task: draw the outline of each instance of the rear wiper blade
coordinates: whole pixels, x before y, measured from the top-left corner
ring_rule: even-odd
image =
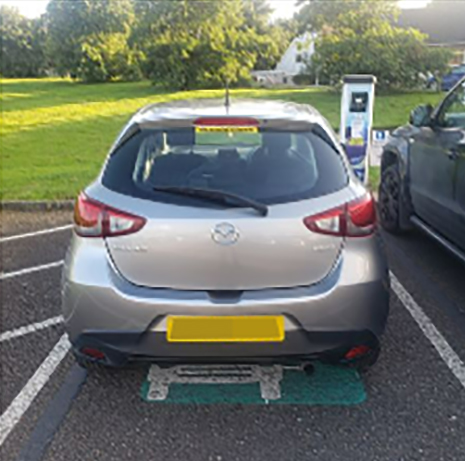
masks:
[[[189,187],[175,186],[154,186],[152,190],[159,192],[163,192],[181,195],[196,197],[212,201],[223,204],[229,204],[232,202],[242,206],[252,208],[259,212],[264,218],[268,213],[268,208],[266,205],[251,199],[235,194],[218,190],[206,189]]]

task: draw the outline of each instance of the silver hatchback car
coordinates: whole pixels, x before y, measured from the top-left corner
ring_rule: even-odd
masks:
[[[310,106],[279,102],[237,100],[229,107],[216,99],[146,106],[131,119],[114,143],[99,178],[82,192],[76,202],[74,232],[63,272],[63,314],[74,353],[80,364],[95,362],[116,366],[137,361],[161,363],[274,363],[304,365],[315,360],[352,365],[364,370],[376,362],[389,311],[389,280],[386,260],[376,226],[374,199],[352,174],[343,150],[326,120]]]

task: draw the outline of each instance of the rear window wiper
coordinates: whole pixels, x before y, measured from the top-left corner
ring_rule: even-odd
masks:
[[[159,192],[163,192],[187,196],[196,197],[227,205],[235,203],[237,205],[253,208],[265,217],[268,213],[268,208],[266,205],[251,199],[235,194],[227,192],[216,190],[198,188],[177,186],[154,186],[152,190]]]

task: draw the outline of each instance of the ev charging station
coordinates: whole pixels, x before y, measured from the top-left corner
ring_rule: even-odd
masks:
[[[348,158],[357,177],[364,183],[368,182],[369,153],[371,142],[371,135],[373,124],[373,116],[375,93],[376,77],[371,75],[348,75],[343,78],[343,85],[341,111],[340,140],[343,145],[345,145]]]

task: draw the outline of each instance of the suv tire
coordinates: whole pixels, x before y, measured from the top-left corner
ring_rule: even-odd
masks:
[[[383,170],[379,190],[379,195],[378,206],[381,225],[387,231],[394,234],[398,234],[407,231],[408,227],[402,224],[405,220],[404,216],[407,208],[404,200],[402,188],[402,180],[399,171],[398,164],[394,163]]]

